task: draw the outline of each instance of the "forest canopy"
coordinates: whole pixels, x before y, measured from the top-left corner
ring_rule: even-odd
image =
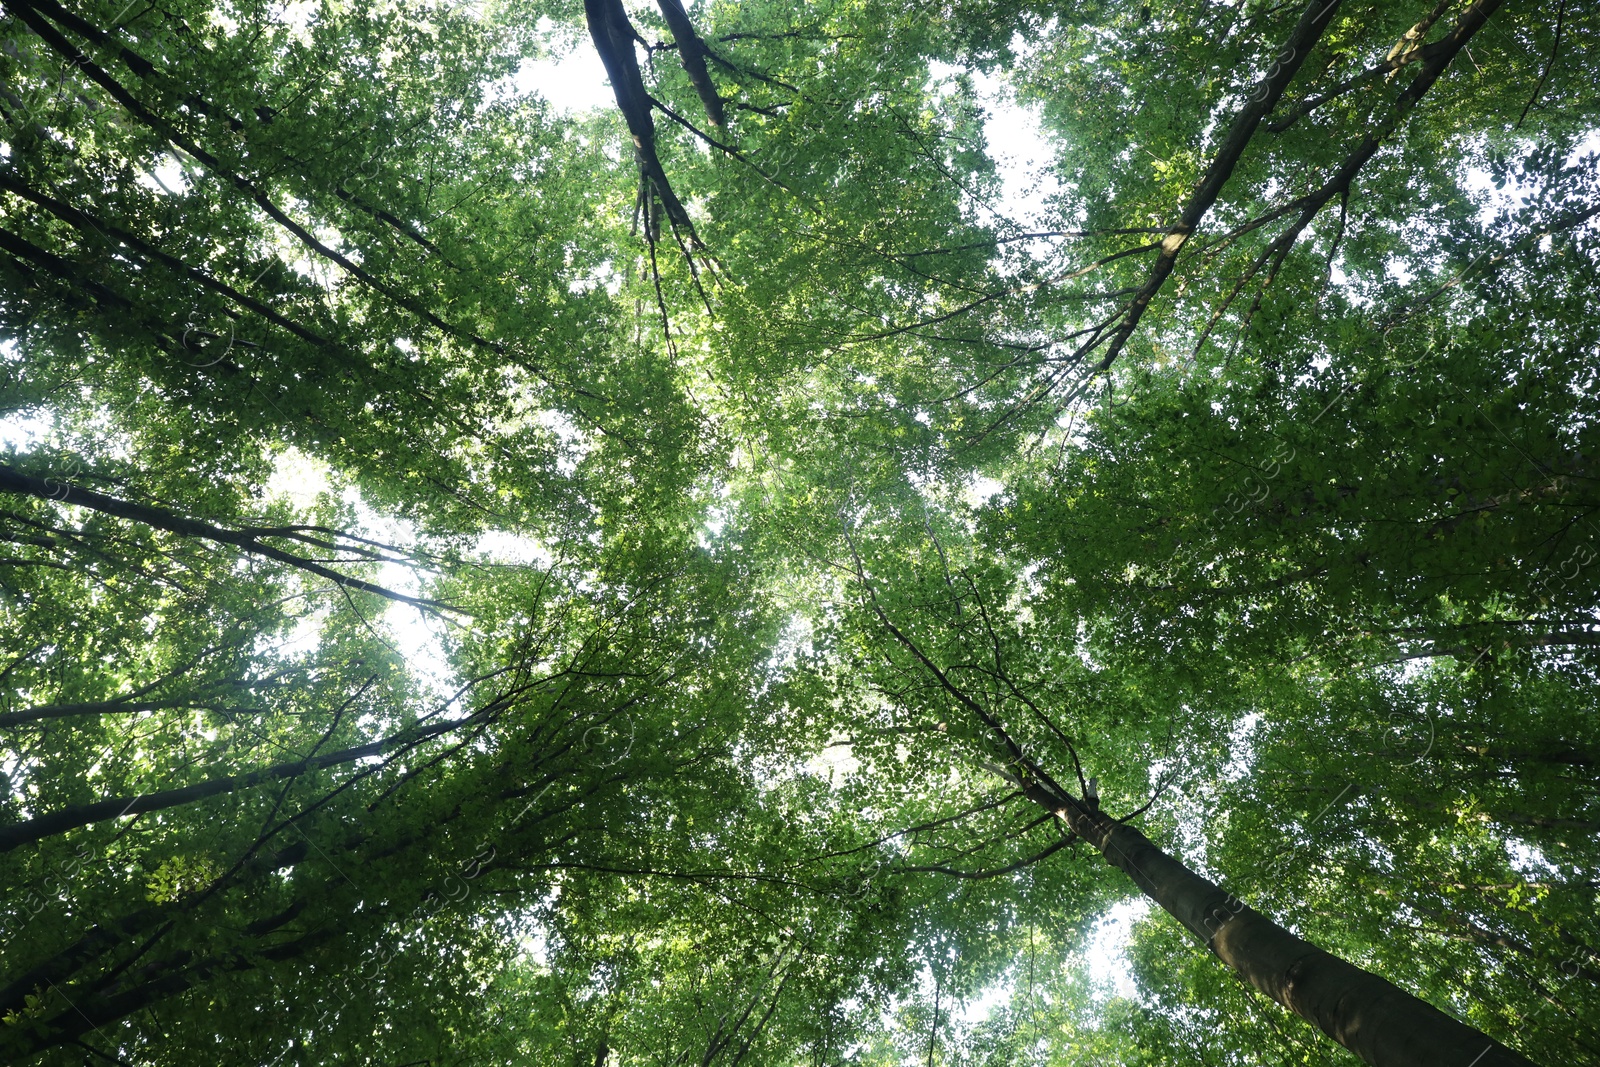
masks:
[[[1107,3],[698,0],[0,0],[0,1062],[35,1065],[930,1067],[1600,1064],[1600,8],[1497,0]]]

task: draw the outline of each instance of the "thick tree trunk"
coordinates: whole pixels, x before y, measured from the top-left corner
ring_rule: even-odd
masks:
[[[1250,986],[1272,998],[1375,1067],[1535,1067],[1530,1060],[1378,976],[1353,965],[1292,934],[1157,847],[1138,830],[1100,811],[1091,780],[1083,782],[1083,799],[1062,788],[1013,738],[1000,718],[949,677],[873,600],[871,607],[890,634],[909,650],[955,700],[972,712],[1000,744],[1009,767],[994,767],[1028,798],[1056,816],[1132,879],[1142,892],[1181,923]]]
[[[585,0],[586,20],[593,42],[605,68],[620,110],[632,136],[637,162],[643,175],[655,189],[668,218],[693,246],[699,245],[692,221],[671,186],[660,160],[656,146],[651,97],[644,84],[634,51],[634,43],[639,37],[620,0]]]
[[[1318,1027],[1324,1033],[1375,1067],[1533,1067],[1530,1060],[1392,984],[1299,938],[1160,849],[1135,828],[1069,801],[1067,808],[1047,790],[1035,785],[1028,790],[1030,798],[1053,810],[1137,884],[1142,892],[1186,927],[1244,981]]]

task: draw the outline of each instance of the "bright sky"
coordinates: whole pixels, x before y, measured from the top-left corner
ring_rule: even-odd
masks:
[[[1039,121],[1038,108],[1023,108],[1014,101],[1002,75],[973,72],[972,76],[981,106],[986,110],[986,138],[1001,179],[1002,193],[994,211],[1029,229],[1042,218],[1047,198],[1057,189],[1054,177],[1046,168],[1051,155]],[[567,115],[614,106],[615,100],[597,53],[582,40],[575,47],[555,48],[550,58],[524,62],[512,81],[516,93],[536,95],[546,100],[557,114]],[[931,73],[936,82],[961,74],[961,68],[936,63]]]
[[[551,58],[532,61],[525,60],[512,82],[519,93],[536,95],[546,100],[558,114],[567,115],[615,105],[615,101],[598,54],[586,41]],[[542,24],[540,28],[548,33],[548,27]]]

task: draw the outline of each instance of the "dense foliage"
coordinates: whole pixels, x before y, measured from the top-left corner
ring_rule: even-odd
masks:
[[[1540,1064],[1600,1062],[1600,120],[1600,9],[1569,2],[862,3],[343,0],[2,0],[0,56],[0,1058],[12,1063],[253,1064],[1353,1064],[1357,1059],[1259,990],[1225,945],[1116,863],[1112,826],[1136,827],[1231,902],[1393,984]],[[1040,159],[1023,191],[1000,131],[1023,123]],[[607,76],[607,107],[567,106],[583,70]]]

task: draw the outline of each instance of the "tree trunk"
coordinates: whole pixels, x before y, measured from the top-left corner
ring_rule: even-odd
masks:
[[[1071,800],[1066,807],[1048,790],[1035,785],[1027,790],[1029,798],[1054,811],[1137,884],[1141,891],[1195,935],[1247,984],[1282,1004],[1374,1067],[1533,1067],[1530,1060],[1392,984],[1297,937],[1158,848],[1138,830]]]
[[[642,174],[654,188],[671,223],[695,246],[698,242],[692,221],[671,186],[657,152],[652,114],[652,98],[645,87],[634,50],[634,41],[640,39],[620,0],[585,0],[586,20],[593,42],[605,68],[620,110],[632,135],[636,159]]]
[[[677,44],[681,63],[703,105],[712,124],[721,129],[727,125],[723,103],[710,78],[706,63],[707,47],[696,31],[680,0],[658,0],[658,6]]]
[[[299,777],[307,772],[355,762],[366,758],[386,755],[401,747],[411,747],[469,724],[473,720],[451,720],[340,751],[275,765],[240,775],[206,780],[192,785],[127,797],[121,797],[76,805],[39,815],[22,822],[0,826],[0,853],[97,822],[182,806],[215,796],[236,792],[277,780]]]
[[[999,743],[1009,768],[989,765],[1028,798],[1058,818],[1102,853],[1107,862],[1125,872],[1146,896],[1179,921],[1250,986],[1272,998],[1375,1067],[1534,1067],[1532,1061],[1374,974],[1353,965],[1292,934],[1157,847],[1137,829],[1100,811],[1092,780],[1082,781],[1082,799],[1065,790],[1017,743],[998,716],[955,682],[873,600],[870,606],[890,634],[914,655],[950,696],[968,709]]]
[[[166,509],[111,497],[53,478],[37,478],[5,464],[0,464],[0,491],[82,507],[187,537],[194,537],[232,546],[247,552],[269,558],[333,581],[342,587],[374,594],[405,605],[465,612],[439,601],[401,594],[369,582],[341,574],[312,559],[284,551],[266,543],[253,533],[231,531],[204,521],[180,515]]]

